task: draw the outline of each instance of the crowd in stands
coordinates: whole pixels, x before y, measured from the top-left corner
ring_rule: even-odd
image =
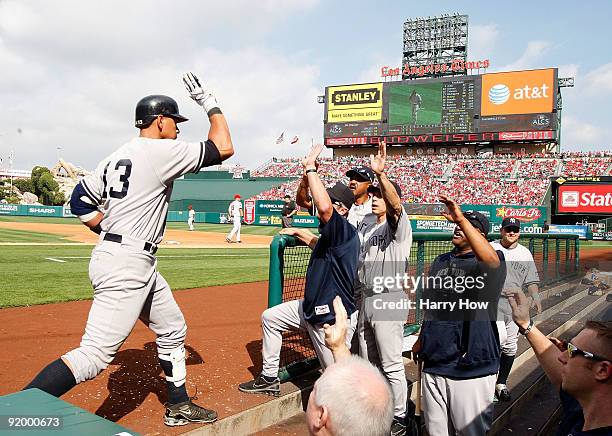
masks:
[[[550,178],[554,176],[591,176],[612,175],[612,151],[597,152],[581,152],[546,154],[533,154],[522,156],[499,155],[473,156],[459,155],[389,156],[390,166],[387,174],[400,185],[403,195],[402,202],[425,203],[437,202],[439,194],[451,194],[462,204],[497,204],[538,205],[542,203],[550,185]],[[324,181],[331,182],[339,179],[347,182],[345,174],[350,168],[360,165],[369,165],[369,157],[342,156],[342,157],[321,159],[319,171]],[[251,174],[255,177],[301,177],[300,158],[275,158]],[[261,193],[253,198],[258,199],[280,199],[287,193],[294,194],[298,183],[296,179]]]

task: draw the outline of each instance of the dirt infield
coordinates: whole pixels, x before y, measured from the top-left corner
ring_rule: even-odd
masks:
[[[225,241],[225,233],[178,230],[174,229],[166,229],[164,239],[160,246],[167,247],[198,248],[268,248],[272,238],[271,236],[242,234],[241,238],[243,242],[242,244],[227,244]],[[98,236],[82,225],[78,224],[54,224],[19,222],[0,222],[0,228],[45,233],[63,236],[70,241],[89,244],[96,244],[98,240]]]
[[[267,304],[267,282],[250,283],[188,290],[176,292],[175,297],[185,316],[188,327],[186,346],[188,353],[188,391],[192,396],[197,390],[200,404],[218,411],[221,419],[267,401],[269,397],[244,394],[237,392],[237,384],[249,379],[261,369],[261,339],[260,316]],[[176,434],[197,428],[193,425],[174,429],[164,426],[162,420],[166,398],[165,382],[157,358],[154,334],[139,322],[110,366],[95,379],[81,384],[61,398],[67,401],[143,434]],[[20,308],[0,309],[0,347],[3,351],[0,356],[0,396],[20,390],[47,364],[65,352],[78,346],[85,324],[91,300]]]

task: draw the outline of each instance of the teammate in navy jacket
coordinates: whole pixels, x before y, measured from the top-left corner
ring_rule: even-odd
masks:
[[[420,336],[412,351],[423,361],[422,387],[424,420],[429,434],[436,435],[448,434],[450,428],[455,430],[449,434],[470,435],[484,435],[491,426],[496,375],[499,368],[500,344],[496,324],[497,303],[505,277],[505,265],[502,253],[493,249],[486,238],[490,226],[487,217],[477,212],[462,212],[457,204],[449,198],[441,195],[441,201],[448,207],[448,213],[442,213],[448,220],[456,224],[452,240],[455,249],[436,258],[430,269],[423,302],[427,303],[446,304],[445,308],[426,310]],[[486,308],[478,310],[461,310],[458,303],[466,300],[487,303]],[[456,307],[449,306],[454,302]]]
[[[304,229],[288,228],[281,230],[281,234],[291,235],[300,239],[313,250],[310,259],[306,276],[304,299],[289,301],[268,309],[262,313],[263,347],[263,366],[261,375],[253,380],[239,385],[239,391],[250,393],[263,393],[277,395],[281,392],[278,374],[283,331],[303,329],[308,332],[323,369],[334,362],[332,353],[325,343],[324,326],[335,323],[333,301],[336,296],[340,297],[349,317],[350,323],[346,339],[347,346],[349,346],[357,324],[357,314],[353,286],[356,277],[360,243],[356,229],[345,219],[354,201],[353,192],[341,182],[326,190],[317,172],[316,160],[323,149],[323,145],[316,145],[302,162],[314,205],[320,222],[319,237]]]

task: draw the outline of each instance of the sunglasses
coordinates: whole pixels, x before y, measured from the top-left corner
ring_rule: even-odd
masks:
[[[342,202],[337,201],[333,201],[332,204],[337,206],[339,207],[343,207],[347,208],[346,207]]]
[[[506,232],[510,232],[519,233],[520,232],[520,228],[518,227],[505,227],[504,230],[508,231]]]
[[[578,355],[585,357],[587,359],[597,361],[612,361],[612,360],[606,358],[586,351],[584,351],[578,348],[570,342],[563,342],[563,344],[566,348],[569,358],[572,358]]]

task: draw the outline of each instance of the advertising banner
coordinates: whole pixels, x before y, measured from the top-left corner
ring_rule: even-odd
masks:
[[[535,70],[486,74],[482,75],[481,96],[481,116],[494,115],[520,114],[543,113],[552,112],[554,105],[554,94],[556,89],[554,69]]]
[[[244,220],[245,224],[253,224],[255,221],[255,207],[256,201],[254,200],[245,200],[244,203]]]
[[[282,210],[284,203],[282,200],[256,200],[256,204],[255,213],[257,215],[281,215]]]
[[[0,204],[0,215],[19,215],[18,211],[19,209],[19,205],[9,204]]]
[[[582,239],[587,239],[588,227],[580,225],[558,225],[550,224],[548,233],[553,234],[574,234],[578,235]]]
[[[557,202],[557,213],[563,213],[602,214],[612,215],[612,183],[585,184],[563,184],[558,187]]]
[[[381,120],[382,116],[383,96],[383,83],[371,83],[367,84],[363,84],[327,87],[327,123],[342,123],[360,121],[374,121]]]

